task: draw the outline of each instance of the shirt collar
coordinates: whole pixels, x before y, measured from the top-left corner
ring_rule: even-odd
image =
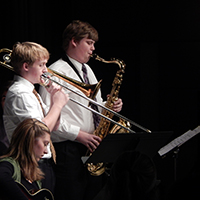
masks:
[[[67,55],[69,59],[76,68],[81,75],[82,73],[82,63],[81,63],[76,60],[72,58]]]
[[[30,88],[31,92],[34,88],[34,85],[29,81],[21,76],[17,75],[14,75],[14,81],[19,81],[29,88]]]

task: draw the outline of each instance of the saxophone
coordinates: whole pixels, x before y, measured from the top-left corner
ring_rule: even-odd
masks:
[[[118,65],[119,69],[116,73],[115,77],[112,84],[112,89],[105,105],[106,108],[112,109],[114,102],[118,99],[120,87],[122,83],[123,77],[124,72],[125,74],[125,64],[122,60],[116,59],[112,59],[111,61],[107,61],[95,54],[92,57],[102,62],[107,63],[113,63]],[[102,139],[104,139],[108,134],[121,133],[127,133],[128,131],[124,129],[117,125],[114,125],[111,129],[110,126],[111,122],[106,119],[102,117],[101,118],[99,124],[93,133],[93,134],[98,136]],[[104,173],[106,169],[106,167],[104,163],[99,163],[95,164],[91,163],[87,163],[87,168],[91,175],[98,176]],[[113,118],[114,114],[110,112],[103,108],[102,113],[103,115],[108,117],[109,119]],[[130,127],[130,123],[120,118],[118,123],[124,126],[125,127]]]

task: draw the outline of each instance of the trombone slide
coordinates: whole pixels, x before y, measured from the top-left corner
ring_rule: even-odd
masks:
[[[101,107],[104,109],[105,109],[112,113],[118,117],[127,120],[125,121],[129,121],[129,123],[143,130],[148,133],[151,133],[151,131],[143,127],[129,119],[104,106],[97,102],[92,99],[88,98],[88,97],[81,94],[64,85],[63,85],[56,81],[50,78],[45,74],[42,75],[42,76],[47,79],[48,79],[53,82],[74,93],[89,101],[91,103]],[[95,110],[82,104],[71,98],[70,99],[70,100],[89,110],[95,113],[117,125],[127,130],[131,133],[135,133],[136,132],[126,127],[111,119],[102,114]]]

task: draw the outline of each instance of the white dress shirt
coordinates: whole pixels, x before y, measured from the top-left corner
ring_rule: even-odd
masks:
[[[4,115],[3,115],[5,130],[9,140],[10,142],[13,133],[15,129],[24,119],[29,118],[33,118],[37,119],[41,121],[44,117],[42,109],[40,104],[37,98],[34,94],[33,92],[34,86],[32,83],[20,76],[15,75],[14,78],[14,82],[9,89],[6,95],[5,103],[4,108]],[[40,96],[39,97],[41,100],[42,105],[45,111],[46,114],[48,110],[48,108],[43,102]],[[51,153],[49,149],[50,145],[48,145],[48,152],[50,152],[43,157],[43,158],[47,158],[51,157]]]
[[[63,108],[61,112],[61,117],[60,124],[58,130],[52,133],[52,142],[59,142],[69,140],[74,141],[76,138],[80,130],[91,133],[95,130],[93,121],[93,117],[92,112],[73,102],[69,100],[67,104]],[[68,63],[61,59],[52,64],[49,68],[64,75],[80,82],[81,82],[80,78]],[[87,106],[88,106],[89,101],[68,90],[64,90],[69,94],[69,97],[74,99],[79,102]],[[90,84],[95,84],[98,82],[93,72],[89,66],[85,63]],[[50,104],[50,97],[44,88],[40,87],[40,94],[45,104],[48,105]],[[69,58],[78,71],[83,78],[82,64],[73,59]],[[60,79],[54,78],[63,85],[69,87],[75,91],[80,93],[84,95],[80,90],[73,86]],[[102,103],[101,93],[100,89],[96,96],[96,100],[100,103]]]

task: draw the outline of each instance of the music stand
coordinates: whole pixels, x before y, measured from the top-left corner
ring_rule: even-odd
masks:
[[[114,163],[114,162],[121,153],[128,150],[134,150],[136,147],[139,141],[139,137],[135,134],[124,133],[120,134],[110,134],[105,137],[97,148],[92,154],[90,157],[82,157],[83,162],[86,163],[92,163],[94,164],[102,162],[105,163]]]
[[[180,136],[176,138],[166,145],[164,146],[158,151],[159,155],[163,157],[171,152],[173,152],[174,164],[174,181],[178,180],[177,179],[177,164],[178,154],[180,150],[180,147],[189,140],[195,136],[200,133],[200,125],[193,130],[189,130]]]
[[[136,133],[140,139],[140,141],[137,146],[135,150],[147,155],[152,158],[156,155],[158,154],[158,150],[164,145],[168,142],[169,138],[172,136],[173,132],[174,131],[155,131],[151,133],[139,132],[141,133]]]
[[[169,132],[156,132],[148,133],[142,132],[133,134],[127,133],[114,134],[110,134],[105,137],[97,148],[92,154],[90,157],[82,157],[82,158],[83,163],[94,163],[94,164],[102,162],[107,163],[113,163],[117,159],[119,155],[125,151],[132,150],[138,151],[149,156],[149,157],[153,158],[161,147],[165,144],[173,132],[171,131],[167,131]]]

